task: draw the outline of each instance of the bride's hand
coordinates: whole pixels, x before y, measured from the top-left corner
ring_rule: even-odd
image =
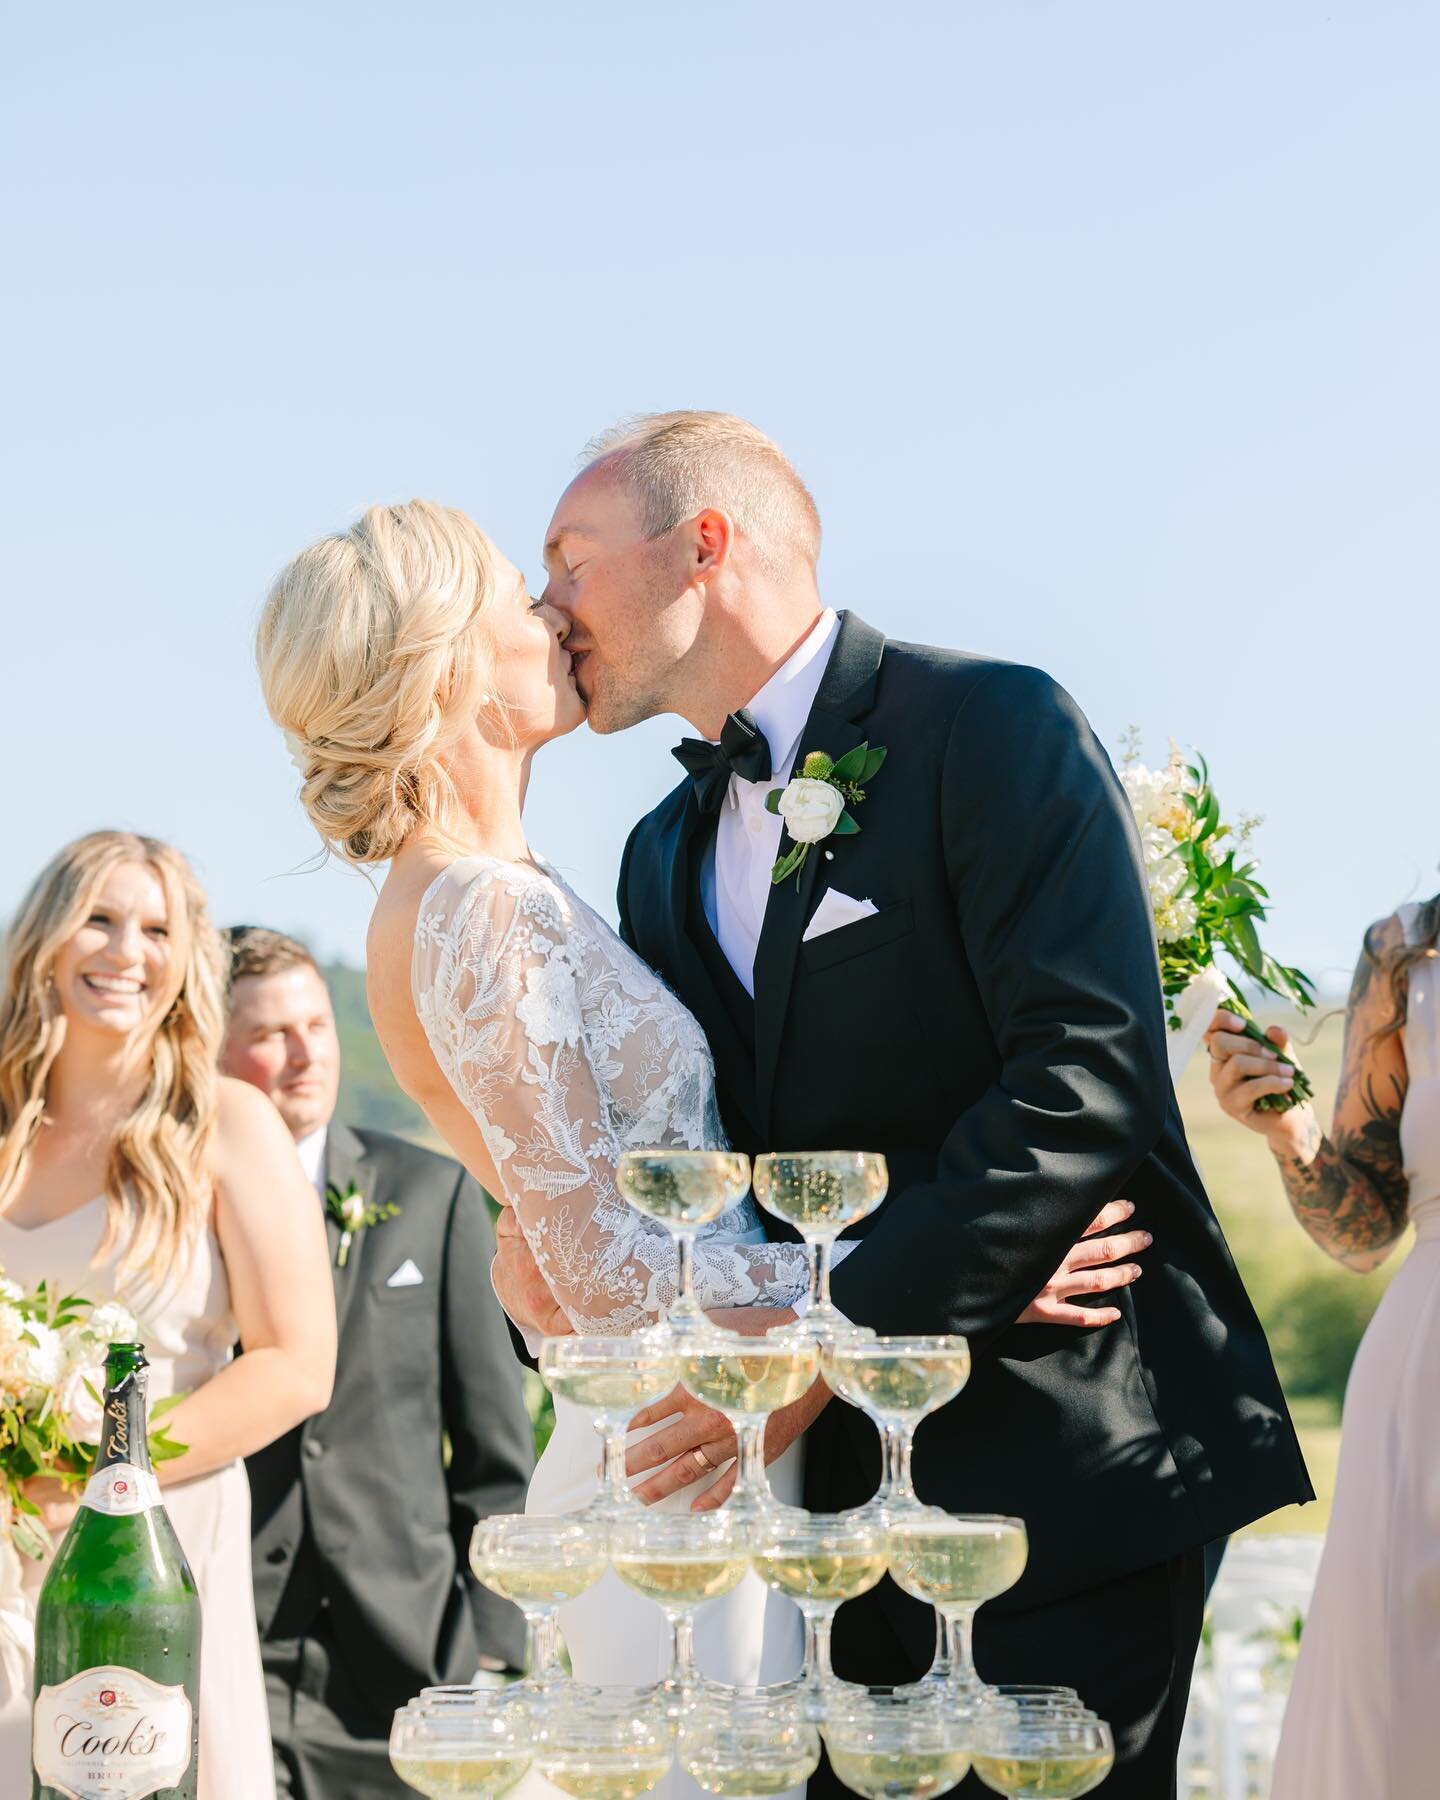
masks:
[[[1151,1233],[1136,1231],[1109,1236],[1098,1235],[1133,1216],[1134,1206],[1123,1198],[1106,1205],[1039,1294],[1019,1316],[1017,1324],[1061,1324],[1073,1327],[1092,1328],[1117,1322],[1123,1316],[1116,1307],[1087,1307],[1074,1304],[1075,1297],[1109,1291],[1134,1283],[1142,1274],[1138,1265],[1125,1261],[1151,1245]]]
[[[654,1468],[657,1473],[634,1488],[634,1495],[648,1506],[709,1477],[735,1458],[737,1447],[735,1432],[723,1415],[701,1403],[680,1387],[669,1396],[640,1411],[631,1422],[631,1431],[670,1421],[639,1443],[631,1446],[627,1454],[627,1470],[632,1476]],[[826,1384],[819,1378],[798,1402],[769,1415],[765,1441],[765,1459],[769,1465],[812,1423],[831,1396]],[[713,1510],[723,1504],[734,1484],[734,1469],[730,1468],[691,1503],[694,1511]]]

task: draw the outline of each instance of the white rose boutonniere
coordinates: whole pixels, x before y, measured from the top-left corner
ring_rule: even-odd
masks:
[[[362,1230],[399,1215],[401,1208],[393,1204],[376,1205],[368,1203],[364,1195],[351,1180],[343,1194],[334,1184],[328,1184],[326,1192],[326,1210],[342,1227],[336,1255],[336,1267],[345,1267],[354,1238]]]
[[[811,846],[831,836],[857,834],[861,828],[848,808],[865,802],[865,786],[885,762],[887,749],[861,743],[837,761],[821,750],[805,754],[799,772],[781,789],[773,789],[765,801],[768,810],[782,817],[793,845],[772,866],[772,884],[778,884],[803,867]]]

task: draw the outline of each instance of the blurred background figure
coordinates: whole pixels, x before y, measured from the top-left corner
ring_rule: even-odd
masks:
[[[43,1279],[98,1303],[118,1301],[136,1316],[149,1360],[151,1400],[186,1393],[166,1424],[187,1453],[157,1466],[167,1509],[198,1585],[203,1609],[199,1774],[200,1800],[263,1800],[273,1792],[267,1718],[251,1588],[249,1492],[240,1461],[327,1404],[334,1370],[335,1321],[322,1232],[286,1134],[271,1107],[215,1069],[224,1023],[224,954],[202,891],[186,860],[163,842],[105,830],[79,839],[56,855],[31,886],[6,937],[0,1005],[0,1266],[27,1290]],[[29,1689],[0,1695],[0,1793],[17,1796],[30,1790]],[[75,1508],[53,1480],[31,1484],[57,1535]],[[37,1594],[44,1565],[27,1570]],[[231,1360],[237,1335],[246,1354]]]
[[[1351,1370],[1333,1512],[1277,1756],[1272,1800],[1401,1800],[1434,1790],[1440,1745],[1440,1444],[1433,1391],[1440,1350],[1440,895],[1422,904],[1407,904],[1368,932],[1348,1002],[1343,1063],[1331,1130],[1327,1136],[1308,1102],[1280,1112],[1257,1109],[1258,1100],[1290,1090],[1294,1069],[1286,1032],[1273,1026],[1267,1051],[1239,1033],[1240,1019],[1222,1010],[1208,1033],[1212,1086],[1225,1112],[1267,1139],[1293,1211],[1309,1236],[1336,1261],[1361,1274],[1381,1264],[1413,1223],[1416,1243],[1376,1311]]]
[[[473,1581],[467,1545],[477,1517],[522,1508],[534,1456],[520,1373],[488,1274],[495,1246],[483,1192],[458,1164],[389,1134],[354,1129],[334,1119],[341,1076],[340,1048],[329,990],[306,946],[275,931],[244,925],[230,931],[230,1010],[221,1066],[268,1095],[293,1137],[312,1190],[299,1197],[308,1216],[326,1221],[340,1332],[337,1378],[330,1408],[251,1458],[255,1586],[279,1792],[315,1800],[357,1800],[408,1793],[389,1768],[387,1738],[394,1710],[426,1684],[468,1682],[478,1668],[518,1668],[525,1634],[518,1612]]]

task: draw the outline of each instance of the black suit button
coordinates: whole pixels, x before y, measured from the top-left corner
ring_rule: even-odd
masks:
[[[287,1560],[289,1553],[285,1547],[278,1546],[271,1549],[267,1554],[267,1562],[272,1565],[278,1565],[283,1563]]]
[[[306,1456],[312,1459],[318,1459],[324,1455],[324,1445],[314,1438],[306,1441],[304,1448]]]

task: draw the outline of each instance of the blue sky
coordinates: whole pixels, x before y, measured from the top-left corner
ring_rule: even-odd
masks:
[[[1440,411],[1438,15],[1419,3],[1152,3],[816,4],[470,6],[26,8],[8,20],[0,121],[5,166],[3,763],[9,802],[0,909],[68,836],[114,822],[171,837],[201,866],[220,918],[273,922],[358,962],[370,890],[351,870],[309,867],[315,842],[252,675],[250,633],[267,581],[293,551],[376,501],[427,495],[468,508],[535,578],[543,524],[586,439],[625,412],[697,404],[749,414],[792,452],[825,519],[824,592],[891,633],[1042,663],[1072,689],[1110,745],[1134,721],[1158,758],[1170,734],[1208,754],[1227,809],[1267,815],[1258,845],[1275,896],[1272,948],[1332,980],[1348,969],[1366,921],[1438,883],[1435,459]],[[627,826],[671,783],[672,721],[618,738],[574,737],[541,756],[531,794],[531,838],[606,908]]]

